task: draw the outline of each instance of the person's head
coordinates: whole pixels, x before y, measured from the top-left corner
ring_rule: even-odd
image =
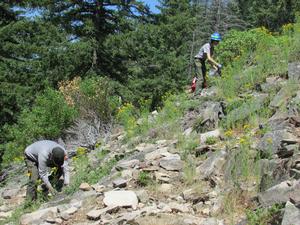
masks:
[[[59,147],[55,147],[54,149],[53,147],[52,154],[52,159],[53,163],[57,166],[62,166],[64,163],[65,153],[63,149]]]
[[[211,37],[211,44],[214,46],[218,45],[219,43],[222,39],[220,34],[216,32],[212,34]]]

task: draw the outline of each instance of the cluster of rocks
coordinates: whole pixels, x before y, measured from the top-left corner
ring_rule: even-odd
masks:
[[[226,219],[219,219],[220,212],[224,210],[224,194],[230,190],[226,178],[226,174],[234,157],[234,153],[239,151],[239,146],[235,146],[234,151],[221,143],[214,145],[205,143],[210,139],[223,140],[222,132],[219,128],[219,122],[224,116],[224,103],[208,100],[190,110],[183,119],[182,125],[185,138],[198,129],[199,144],[188,159],[183,160],[183,155],[178,146],[178,140],[159,140],[153,143],[142,143],[139,139],[134,147],[122,143],[124,136],[123,132],[114,133],[106,145],[101,149],[110,149],[109,154],[101,161],[95,157],[98,153],[97,149],[89,153],[88,158],[92,167],[97,167],[106,160],[119,159],[109,175],[95,184],[81,183],[78,192],[71,196],[58,196],[51,201],[42,205],[39,210],[23,215],[20,220],[21,225],[38,224],[48,225],[53,224],[138,224],[142,225],[151,220],[155,222],[164,218],[168,221],[159,224],[202,225],[217,225],[226,224]],[[300,93],[290,97],[282,87],[288,81],[279,77],[270,77],[259,88],[260,93],[253,94],[258,99],[264,99],[258,102],[258,107],[264,104],[270,90],[279,90],[269,106],[275,113],[266,124],[261,124],[259,128],[264,131],[251,145],[252,151],[259,152],[262,177],[260,184],[260,193],[252,200],[258,200],[259,207],[269,207],[276,203],[285,204],[281,225],[300,224],[300,123],[299,111],[295,107],[295,103],[300,102]],[[3,199],[0,204],[0,220],[11,216],[13,210],[24,201],[26,182],[22,181],[0,189],[0,193]],[[300,71],[298,64],[289,65],[289,79],[299,81]],[[215,95],[215,89],[210,89],[201,95],[208,98]],[[190,183],[186,186],[185,179],[188,169],[192,173]],[[94,132],[88,142],[93,144],[99,134]],[[147,119],[152,120],[158,115],[156,111]],[[242,189],[247,191],[250,187],[245,184]],[[189,160],[194,161],[193,168],[189,165]]]
[[[260,188],[261,192],[258,196],[259,201],[262,206],[270,206],[276,203],[285,204],[284,215],[283,214],[282,224],[299,224],[300,218],[299,195],[300,197],[300,115],[299,109],[295,109],[293,103],[296,102],[300,103],[300,92],[298,91],[294,97],[289,94],[289,90],[285,90],[286,86],[283,86],[274,98],[270,103],[269,107],[277,112],[271,117],[267,123],[263,126],[267,128],[267,132],[262,136],[256,148],[261,152],[264,159],[261,160],[262,168],[262,178]],[[289,78],[290,82],[295,81],[299,84],[300,74],[300,68],[298,63],[293,63],[289,65]],[[274,82],[275,86],[280,87],[280,83],[284,83],[285,81],[279,78],[269,79],[270,83]]]
[[[224,224],[223,220],[216,219],[212,215],[221,209],[220,198],[218,197],[219,189],[211,186],[209,182],[204,181],[198,186],[187,188],[182,185],[183,173],[185,166],[183,161],[176,148],[177,140],[160,140],[153,144],[148,144],[144,143],[137,145],[134,149],[134,154],[129,158],[119,161],[116,166],[112,169],[110,176],[97,184],[91,185],[87,183],[82,183],[79,188],[80,189],[75,195],[68,198],[62,196],[60,200],[54,200],[44,205],[38,210],[28,214],[23,215],[20,220],[20,224],[41,224],[45,225],[56,224],[143,224],[143,219],[148,217],[157,218],[161,215],[178,216],[178,224],[202,224],[215,225]],[[139,182],[140,173],[147,173],[151,181],[155,182],[152,188],[146,187],[142,187]],[[115,156],[126,148],[119,148],[113,152],[111,157]],[[15,196],[12,188],[2,196]]]

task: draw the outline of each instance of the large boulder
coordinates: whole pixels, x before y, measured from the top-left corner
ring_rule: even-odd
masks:
[[[221,173],[223,167],[226,161],[227,153],[225,150],[220,150],[222,151],[215,152],[198,167],[196,169],[197,175],[202,179],[210,177],[212,174],[216,174]]]
[[[193,127],[198,127],[195,129],[201,129],[197,131],[204,131],[216,129],[218,127],[220,119],[224,117],[224,104],[221,102],[214,102],[208,101],[201,104],[200,103],[197,109],[196,107],[192,109],[187,113],[186,114],[184,118],[184,122],[183,126],[185,131],[186,129]],[[198,123],[197,125],[194,123]]]
[[[289,63],[288,66],[288,78],[292,80],[299,81],[300,81],[300,62],[291,62],[293,63]]]
[[[277,153],[280,149],[282,145],[283,144],[288,140],[292,141],[297,144],[298,138],[291,133],[287,130],[273,130],[275,131],[271,131],[265,134],[258,144],[257,147],[259,150],[268,155],[272,155]]]
[[[181,171],[183,167],[183,162],[178,154],[170,154],[170,155],[165,157],[161,159],[159,165],[166,170],[171,171]]]
[[[258,195],[258,199],[261,204],[265,206],[270,206],[276,203],[284,203],[290,200],[290,197],[294,195],[295,193],[299,193],[297,191],[298,187],[296,182],[288,181],[284,181],[279,184],[274,186],[263,192]]]
[[[300,209],[298,208],[290,202],[288,201],[285,206],[285,209],[283,219],[281,225],[293,225],[300,224]]]

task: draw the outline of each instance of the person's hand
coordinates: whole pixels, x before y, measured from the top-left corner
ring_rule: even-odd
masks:
[[[221,69],[222,67],[222,65],[221,64],[217,64],[218,69]]]

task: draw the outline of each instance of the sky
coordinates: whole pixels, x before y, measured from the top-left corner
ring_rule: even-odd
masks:
[[[139,1],[143,2],[150,7],[150,10],[154,13],[159,13],[160,11],[155,6],[160,4],[159,1],[160,0],[141,0]],[[34,17],[39,15],[38,11],[30,11],[25,14],[25,16],[30,17]],[[13,9],[17,10],[20,8],[16,7]]]
[[[159,10],[154,6],[159,5],[159,0],[140,0],[149,6],[151,11],[155,13],[159,13]]]

